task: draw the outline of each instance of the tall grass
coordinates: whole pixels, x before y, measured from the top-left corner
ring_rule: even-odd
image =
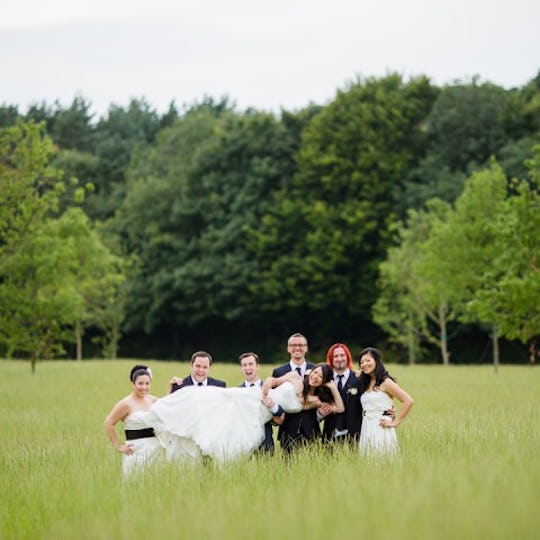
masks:
[[[0,539],[129,539],[147,537],[208,539],[347,538],[452,539],[456,538],[533,539],[540,529],[540,412],[540,372],[537,368],[502,366],[497,376],[488,367],[390,366],[390,371],[416,400],[410,416],[398,429],[402,457],[392,462],[361,458],[355,450],[342,449],[332,452],[316,446],[285,461],[278,451],[274,457],[254,458],[220,468],[210,465],[193,469],[164,465],[152,468],[127,483],[121,480],[120,455],[114,452],[103,431],[103,420],[113,404],[130,391],[128,373],[133,361],[48,362],[39,364],[33,377],[27,363],[2,361],[0,365]],[[153,362],[153,391],[157,396],[165,393],[169,376],[188,374],[187,364]],[[213,369],[214,375],[236,385],[241,379],[237,365],[217,365]],[[263,376],[272,369],[264,365]]]

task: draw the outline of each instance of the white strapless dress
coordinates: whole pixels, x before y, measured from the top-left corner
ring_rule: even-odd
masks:
[[[140,469],[153,463],[157,460],[163,457],[164,452],[161,443],[157,437],[149,437],[126,441],[127,444],[133,446],[134,453],[130,455],[123,454],[122,459],[122,472],[125,477]],[[153,427],[149,422],[150,415],[148,411],[137,411],[125,418],[124,427],[127,430],[138,430]]]
[[[168,458],[189,461],[198,460],[201,455],[209,456],[220,463],[229,462],[251,453],[259,447],[265,436],[264,426],[272,417],[271,411],[261,403],[262,392],[260,387],[242,388],[238,387],[224,388],[209,386],[202,388],[188,386],[168,395],[154,403],[149,411],[151,416],[150,421],[163,444]],[[286,382],[270,391],[270,395],[287,412],[299,412],[302,408],[292,383]]]
[[[382,414],[393,405],[391,397],[383,391],[369,391],[362,394],[360,398],[363,410],[363,417],[359,445],[361,454],[380,455],[396,455],[399,451],[396,432],[395,428],[384,428],[379,425],[380,419],[387,419],[391,418]]]

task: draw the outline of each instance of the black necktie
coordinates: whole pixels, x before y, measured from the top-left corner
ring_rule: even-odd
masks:
[[[336,415],[336,422],[335,426],[337,431],[343,431],[346,427],[346,419],[344,413],[340,413]],[[343,400],[344,399],[343,390],[343,379],[344,375],[342,374],[337,376],[338,380],[337,388]]]
[[[252,383],[248,386],[253,387],[255,386],[255,383]]]
[[[300,367],[297,367],[296,370],[300,377],[301,376],[302,378],[302,372]]]
[[[198,386],[203,386],[203,383],[202,382],[198,382]]]

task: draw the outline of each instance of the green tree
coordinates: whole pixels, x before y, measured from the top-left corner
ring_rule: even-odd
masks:
[[[130,183],[130,191],[116,222],[124,241],[126,250],[138,254],[138,270],[129,311],[144,321],[131,318],[131,323],[149,330],[161,324],[173,324],[192,327],[212,320],[245,322],[259,317],[253,310],[258,305],[249,288],[257,262],[246,246],[246,227],[256,227],[269,203],[273,189],[292,173],[294,167],[291,150],[295,140],[290,133],[273,115],[248,111],[241,115],[205,102],[187,112],[172,128],[162,131],[158,137],[158,144],[147,159],[135,159],[129,177],[141,176]]]
[[[148,333],[163,323],[179,326],[186,322],[176,314],[176,306],[184,307],[183,300],[178,291],[184,285],[176,278],[182,267],[196,257],[197,239],[205,227],[205,215],[207,200],[212,195],[203,190],[201,195],[196,192],[198,181],[193,175],[199,154],[214,134],[221,116],[231,114],[229,110],[209,102],[205,102],[186,111],[176,124],[158,133],[156,146],[136,153],[128,173],[128,192],[117,216],[108,223],[108,229],[118,237],[123,251],[136,257],[130,276],[126,323],[128,330],[141,329]]]
[[[14,105],[0,105],[0,128],[3,128],[11,126],[15,124],[20,115],[18,110],[18,106]]]
[[[423,127],[428,142],[425,151],[425,155],[418,165],[407,172],[407,179],[400,210],[402,214],[407,208],[418,208],[431,198],[437,197],[452,203],[462,191],[464,182],[468,175],[484,165],[491,156],[495,156],[517,133],[509,117],[512,101],[512,95],[501,87],[488,83],[481,83],[475,78],[469,83],[463,83],[447,86],[441,89]]]
[[[494,162],[489,167],[475,173],[466,181],[463,193],[458,197],[453,208],[437,199],[428,200],[426,211],[410,211],[407,223],[399,229],[399,245],[389,250],[387,259],[381,266],[381,294],[374,308],[374,318],[389,333],[392,340],[405,345],[416,335],[440,346],[444,364],[448,362],[449,355],[445,348],[447,323],[455,313],[462,322],[488,324],[492,329],[493,359],[496,372],[499,364],[498,337],[517,338],[535,348],[535,338],[540,328],[537,307],[540,300],[540,278],[538,270],[539,212],[539,196],[532,186],[538,180],[538,158],[529,162],[531,178],[527,181],[514,181],[513,187],[509,184],[502,168]],[[438,337],[428,335],[431,324],[438,328]]]
[[[6,348],[9,355],[17,351],[31,355],[33,372],[38,358],[51,355],[58,350],[64,335],[64,319],[77,308],[76,301],[67,289],[62,288],[63,276],[55,270],[53,253],[62,248],[48,233],[47,225],[49,218],[57,209],[59,196],[63,190],[60,172],[49,165],[55,149],[51,139],[43,135],[44,126],[31,121],[26,124],[20,119],[15,125],[2,130],[0,134],[0,340]]]
[[[92,124],[92,120],[94,115],[91,111],[91,104],[81,96],[76,96],[68,108],[63,108],[58,101],[55,105],[56,107],[50,129],[48,133],[56,144],[61,148],[67,150],[77,150],[81,152],[92,152],[94,149],[94,130]]]
[[[95,187],[95,193],[88,197],[85,208],[92,218],[103,220],[112,216],[123,200],[127,193],[126,178],[126,172],[133,155],[137,152],[148,148],[154,144],[156,135],[160,127],[160,118],[156,111],[143,99],[132,99],[127,108],[115,105],[111,106],[106,116],[99,120],[95,128],[95,155],[97,159],[97,169],[92,181]]]
[[[88,152],[81,152],[77,150],[59,150],[51,164],[62,172],[62,179],[63,183],[66,188],[60,199],[60,203],[59,207],[61,211],[65,210],[72,206],[74,201],[78,204],[83,204],[88,196],[94,192],[94,186],[93,181],[96,176],[98,161],[96,156]]]
[[[252,290],[259,297],[262,308],[279,320],[298,321],[320,333],[338,333],[342,336],[357,333],[359,323],[366,320],[376,296],[376,282],[379,265],[389,244],[388,230],[394,219],[394,198],[408,169],[415,165],[422,152],[421,125],[429,111],[435,92],[426,78],[414,79],[406,83],[397,74],[378,80],[358,81],[337,94],[336,98],[316,115],[302,133],[301,146],[297,156],[298,172],[276,195],[272,207],[253,234],[252,248],[261,262],[261,267],[253,281]]]
[[[20,122],[0,132],[0,339],[6,348],[8,355],[30,355],[33,372],[38,359],[63,352],[62,343],[69,339],[77,323],[91,321],[96,325],[100,323],[99,310],[104,311],[121,279],[117,261],[104,247],[91,227],[88,219],[79,208],[71,208],[58,218],[56,216],[63,185],[61,181],[62,173],[50,165],[56,150],[50,138],[43,135],[43,125]]]
[[[380,326],[386,333],[390,341],[407,349],[408,363],[415,364],[419,355],[422,335],[423,319],[412,292],[416,286],[413,281],[416,277],[409,273],[417,253],[413,242],[403,242],[398,246],[393,246],[388,249],[387,258],[380,264],[378,287],[380,294],[373,307],[372,314],[374,322]]]
[[[60,218],[50,223],[50,235],[59,239],[70,258],[64,262],[65,281],[64,286],[69,285],[70,290],[79,297],[79,306],[76,319],[69,321],[74,328],[77,360],[82,360],[83,354],[82,345],[85,328],[91,326],[101,329],[107,338],[103,343],[109,354],[115,354],[120,336],[119,330],[123,315],[122,306],[122,293],[121,288],[125,279],[122,260],[111,253],[103,243],[98,234],[92,227],[88,218],[80,208],[70,208]]]
[[[34,231],[50,213],[57,210],[59,197],[64,189],[61,179],[61,172],[49,165],[55,150],[51,139],[43,135],[43,125],[32,122],[26,123],[20,120],[14,125],[0,131],[0,271],[9,259],[20,250],[26,240],[32,236]]]
[[[84,307],[81,298],[73,287],[73,282],[68,268],[73,255],[72,251],[62,238],[55,233],[56,220],[48,219],[32,230],[32,236],[26,239],[19,249],[2,268],[0,287],[0,339],[7,349],[7,356],[18,355],[29,355],[33,373],[37,362],[40,358],[48,358],[64,352],[62,342],[67,341],[72,331],[71,327]]]
[[[481,318],[493,320],[502,336],[512,339],[518,339],[524,343],[528,343],[531,351],[531,362],[535,361],[537,347],[536,341],[540,332],[540,315],[538,309],[540,302],[540,195],[531,185],[537,184],[540,179],[540,146],[536,146],[534,159],[529,161],[530,181],[514,181],[516,194],[508,198],[505,202],[504,209],[494,221],[496,255],[488,271],[490,276],[495,270],[498,278],[494,286],[488,287],[484,285],[476,290],[471,303],[471,309],[475,310]]]
[[[501,248],[497,223],[505,213],[508,182],[503,170],[495,162],[490,167],[473,174],[466,182],[463,192],[455,202],[455,207],[445,229],[439,233],[438,242],[446,247],[447,253],[445,263],[449,270],[447,274],[448,283],[452,291],[453,302],[463,322],[481,322],[489,325],[492,330],[493,363],[496,372],[499,364],[498,326],[493,316],[487,317],[487,311],[478,309],[478,304],[475,300],[480,291],[487,291],[491,295],[497,290],[501,277],[506,270],[496,263]]]
[[[426,210],[409,210],[407,222],[398,226],[398,245],[389,249],[387,258],[381,266],[380,295],[374,306],[373,313],[376,322],[388,332],[391,340],[408,346],[409,352],[409,359],[411,363],[420,342],[425,341],[439,348],[443,364],[448,365],[450,357],[448,346],[448,324],[454,317],[452,302],[452,290],[449,285],[449,269],[446,262],[448,256],[447,247],[440,241],[442,236],[440,231],[446,230],[451,208],[446,202],[433,198],[428,203]]]

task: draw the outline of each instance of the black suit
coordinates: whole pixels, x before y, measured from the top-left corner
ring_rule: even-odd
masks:
[[[312,440],[320,435],[320,431],[319,424],[317,420],[316,409],[303,410],[298,413],[285,413],[285,417],[283,423],[279,426],[278,433],[278,439],[284,452],[290,454],[294,447],[305,443]],[[272,377],[281,377],[292,370],[289,362],[274,369],[272,373]],[[313,369],[315,365],[307,361],[306,369]]]
[[[347,429],[347,435],[339,437],[337,439],[349,442],[358,441],[360,434],[362,419],[362,408],[360,400],[359,381],[353,371],[350,371],[349,376],[343,387],[341,394],[345,410],[343,413],[333,413],[324,418],[323,437],[324,441],[334,440],[334,433],[336,428],[341,431]]]
[[[172,393],[178,390],[187,386],[191,386],[196,384],[194,380],[192,379],[191,375],[184,377],[182,385],[175,384],[172,385],[171,392]],[[226,387],[226,383],[223,381],[209,377],[207,379],[207,385],[210,386],[222,387]]]
[[[273,454],[274,452],[274,443],[273,436],[272,421],[268,421],[264,426],[265,430],[265,437],[258,450]],[[248,387],[245,382],[238,386],[245,388]],[[262,381],[260,381],[258,386],[262,386]]]

